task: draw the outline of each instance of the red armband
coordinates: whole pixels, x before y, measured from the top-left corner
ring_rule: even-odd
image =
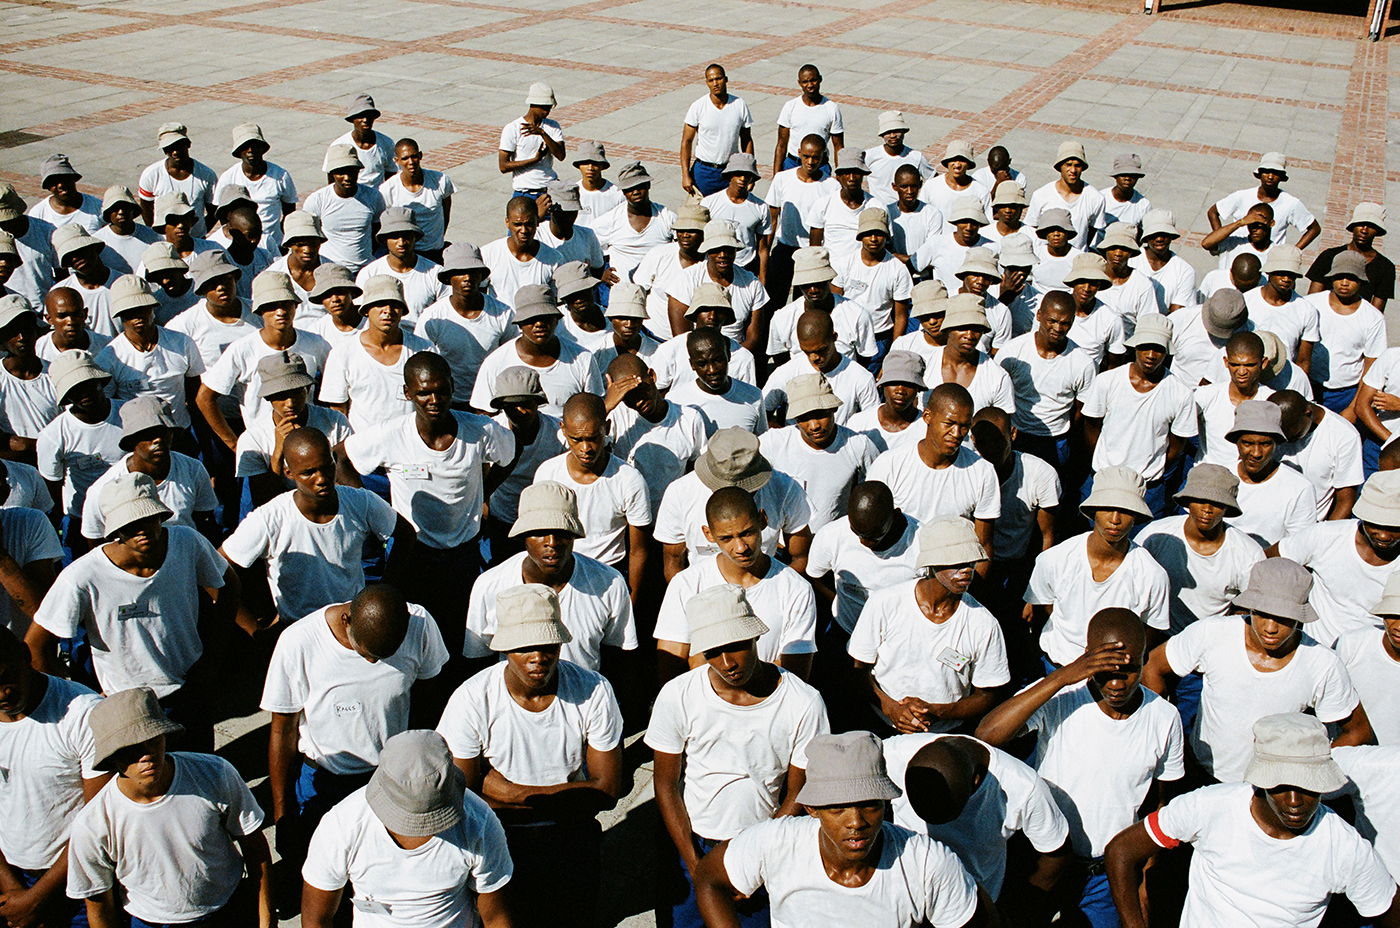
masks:
[[[1149,814],[1144,820],[1144,824],[1152,840],[1165,849],[1177,848],[1182,842],[1167,836],[1160,826],[1159,819],[1160,809]]]

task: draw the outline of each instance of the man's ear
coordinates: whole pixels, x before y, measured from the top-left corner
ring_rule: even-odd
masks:
[[[758,517],[760,532],[766,530],[769,526],[769,521],[764,509],[760,508],[759,510]]]
[[[708,525],[702,525],[702,532],[706,540],[712,544],[715,544],[715,542]]]

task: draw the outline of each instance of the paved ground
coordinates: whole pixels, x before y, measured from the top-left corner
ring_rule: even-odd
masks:
[[[603,139],[615,164],[640,157],[659,178],[653,196],[665,204],[680,201],[676,150],[684,108],[703,91],[702,68],[720,60],[755,114],[759,162],[771,163],[774,121],[802,63],[816,61],[826,76],[825,90],[844,105],[848,144],[874,145],[877,112],[902,108],[915,127],[908,140],[938,158],[948,138],[969,138],[979,152],[1000,141],[1036,185],[1050,178],[1049,160],[1066,135],[1085,141],[1093,183],[1108,184],[1102,170],[1124,150],[1141,153],[1148,175],[1141,187],[1156,204],[1170,208],[1191,241],[1207,229],[1204,212],[1216,198],[1249,182],[1252,165],[1264,150],[1285,150],[1292,164],[1289,187],[1319,215],[1326,231],[1318,247],[1337,241],[1354,202],[1400,194],[1400,155],[1385,133],[1400,121],[1400,60],[1389,62],[1390,44],[1361,42],[1365,2],[1319,2],[1333,12],[1188,0],[1144,18],[1131,0],[1031,3],[998,0],[625,0],[228,0],[0,0],[6,30],[0,38],[0,178],[33,195],[39,162],[54,150],[69,153],[94,193],[117,181],[134,187],[140,169],[157,158],[154,128],[172,118],[190,125],[195,156],[220,172],[226,165],[230,127],[257,121],[275,145],[269,157],[292,171],[304,195],[317,186],[324,145],[344,131],[343,107],[357,92],[370,91],[385,114],[378,127],[394,138],[412,134],[426,150],[426,166],[449,171],[459,188],[450,237],[482,243],[499,235],[508,181],[495,170],[499,126],[523,112],[524,89],[535,79],[554,84],[567,137]],[[647,924],[653,855],[649,770],[641,767],[632,796],[610,820],[607,923]],[[265,730],[249,680],[234,681],[224,748],[254,771],[265,765]],[[1185,248],[1200,269],[1212,265],[1207,255]]]

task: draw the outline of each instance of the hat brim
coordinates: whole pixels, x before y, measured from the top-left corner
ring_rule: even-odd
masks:
[[[1102,242],[1099,247],[1100,252],[1105,252],[1111,248],[1120,248],[1126,250],[1135,255],[1141,253],[1142,249],[1137,243],[1127,239],[1115,239]]]
[[[1173,500],[1184,508],[1190,502],[1203,502],[1221,506],[1224,510],[1225,517],[1239,517],[1243,511],[1238,507],[1237,502],[1233,502],[1223,495],[1215,496],[1200,492],[1190,492],[1188,487],[1174,495]]]
[[[1286,435],[1279,431],[1271,431],[1260,428],[1243,428],[1239,429],[1233,429],[1225,434],[1226,441],[1233,443],[1239,440],[1240,436],[1248,434],[1255,434],[1268,436],[1274,438],[1277,443],[1283,443],[1287,441]]]
[[[1114,488],[1106,488],[1092,491],[1079,508],[1081,513],[1092,520],[1093,511],[1101,509],[1112,509],[1127,512],[1137,517],[1149,520],[1153,518],[1152,512],[1143,499],[1128,491]]]
[[[1374,221],[1366,219],[1360,219],[1351,221],[1346,227],[1347,231],[1353,231],[1355,226],[1360,225],[1369,225],[1377,229],[1377,237],[1384,237],[1387,233],[1385,228],[1378,223]]]
[[[94,759],[93,768],[106,772],[115,769],[111,765],[112,758],[121,751],[134,746],[142,744],[158,736],[178,734],[185,730],[183,726],[163,716],[158,718],[149,717],[138,720],[117,733],[102,738],[97,746],[100,753]]]
[[[455,826],[464,819],[463,803],[465,788],[465,778],[454,764],[452,799],[441,806],[428,812],[416,813],[400,809],[389,798],[378,773],[372,777],[366,788],[366,801],[371,810],[385,828],[391,832],[410,837],[430,837]]]
[[[1317,620],[1318,616],[1308,603],[1299,604],[1262,591],[1246,589],[1235,598],[1233,605],[1241,609],[1258,612],[1271,616],[1305,624],[1309,624]]]
[[[519,515],[512,526],[508,537],[515,537],[534,532],[551,532],[555,531],[571,533],[575,538],[586,538],[586,531],[580,519],[576,516],[571,518],[566,514],[542,511],[534,513]]]
[[[1392,509],[1378,505],[1366,497],[1364,487],[1361,496],[1353,507],[1352,516],[1361,522],[1389,528],[1400,527],[1400,509]]]
[[[722,478],[713,471],[711,461],[707,455],[702,455],[696,462],[694,470],[703,485],[712,492],[730,486],[736,486],[750,493],[756,492],[770,482],[773,472],[771,465],[762,455],[757,455],[754,461],[755,465],[761,465],[761,469],[757,470],[753,473],[732,481]]]
[[[793,274],[792,283],[793,287],[798,287],[829,282],[837,278],[837,274],[830,266]]]
[[[368,114],[372,114],[376,119],[383,114],[377,108],[369,107],[347,114],[343,121],[349,122],[353,122],[355,118]]]
[[[438,280],[442,283],[450,283],[451,278],[456,275],[469,273],[473,271],[485,271],[489,278],[490,268],[484,264],[468,267],[460,266],[449,268],[444,268],[437,273]]]
[[[921,550],[917,556],[916,567],[921,568],[931,567],[944,568],[989,560],[987,555],[980,543],[970,542],[958,542],[953,544],[941,545],[926,552]]]
[[[1291,759],[1263,757],[1257,754],[1251,758],[1243,778],[1252,785],[1266,790],[1286,785],[1317,793],[1330,793],[1341,789],[1347,785],[1348,778],[1337,763],[1329,757],[1321,762],[1310,762]]]
[[[376,234],[376,240],[382,242],[390,237],[400,235],[413,235],[420,239],[424,236],[422,230],[415,226],[397,225],[381,228]]]
[[[744,616],[731,619],[726,622],[691,632],[690,639],[690,653],[701,654],[712,649],[759,638],[770,631],[766,623],[754,616]]]
[[[615,185],[624,192],[628,190],[653,183],[653,179],[648,175],[642,175],[622,180],[617,181]]]
[[[900,797],[903,791],[886,775],[879,776],[838,779],[806,780],[797,797],[797,802],[804,806],[815,808],[835,806],[846,806],[877,801],[889,801]]]
[[[62,391],[58,398],[61,407],[70,393],[76,388],[82,384],[94,381],[105,382],[113,379],[110,374],[100,369],[80,369],[74,373],[74,378]]]
[[[264,380],[260,384],[258,394],[259,398],[264,399],[280,394],[314,386],[316,380],[305,374],[290,374],[285,376]]]
[[[548,402],[547,398],[538,394],[509,394],[493,397],[490,401],[490,405],[498,410],[507,405],[530,405],[541,406]]]
[[[1287,182],[1288,178],[1288,174],[1285,168],[1274,166],[1259,166],[1252,175],[1257,179],[1265,171],[1276,173],[1281,175],[1281,182]]]
[[[499,627],[490,644],[492,651],[505,652],[568,644],[572,642],[573,636],[559,619],[547,622],[543,621],[529,622],[502,630]]]
[[[834,411],[843,405],[841,399],[833,397],[816,397],[798,404],[789,403],[788,418],[795,420],[814,413]]]
[[[157,499],[151,499],[142,497],[124,504],[114,510],[111,514],[103,513],[103,527],[104,537],[110,539],[122,529],[136,522],[153,517],[158,517],[163,522],[173,517],[173,512]]]

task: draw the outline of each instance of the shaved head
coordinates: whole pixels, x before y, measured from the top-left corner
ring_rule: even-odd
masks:
[[[751,493],[738,487],[731,487],[720,488],[711,495],[705,506],[706,521],[710,526],[737,518],[747,517],[758,519],[759,509]]]
[[[577,393],[568,399],[563,406],[562,420],[567,423],[588,424],[605,422],[607,418],[607,411],[602,397],[591,393]]]
[[[1116,607],[1101,610],[1093,616],[1089,623],[1087,635],[1087,650],[1091,650],[1104,644],[1119,642],[1123,644],[1130,655],[1141,656],[1146,648],[1146,627],[1140,617],[1131,610]]]
[[[1049,293],[1042,299],[1040,308],[1042,312],[1052,308],[1072,314],[1076,311],[1073,298],[1070,293],[1056,290]]]
[[[834,325],[830,313],[819,311],[804,311],[797,321],[796,334],[798,342],[826,342],[835,340]]]
[[[997,145],[990,148],[987,153],[987,163],[989,168],[994,172],[1004,169],[1009,166],[1010,162],[1009,151],[1003,146]]]
[[[851,491],[848,502],[848,516],[850,527],[857,535],[868,536],[883,530],[895,512],[895,503],[891,492],[887,485],[879,481],[868,481],[858,485]]]
[[[45,307],[52,312],[62,311],[73,311],[84,306],[81,296],[76,290],[66,286],[57,286],[49,291],[44,300]]]
[[[606,371],[607,376],[615,381],[621,379],[632,377],[646,378],[650,372],[648,365],[637,356],[632,354],[620,354],[609,365]]]
[[[1247,253],[1237,256],[1232,262],[1230,268],[1230,274],[1233,281],[1237,286],[1247,290],[1252,288],[1258,284],[1262,273],[1262,263],[1256,255]]]
[[[1380,450],[1378,460],[1378,470],[1383,471],[1400,469],[1400,441],[1393,441]]]
[[[919,816],[931,824],[941,824],[952,821],[960,815],[978,784],[978,773],[976,761],[959,743],[963,739],[954,737],[944,737],[922,747],[911,760],[905,774],[904,788],[909,802]]]
[[[1225,347],[1225,354],[1262,361],[1264,355],[1264,345],[1262,340],[1256,333],[1248,331],[1240,331],[1233,334],[1227,341]]]
[[[506,203],[506,217],[509,218],[514,215],[533,216],[538,216],[536,201],[527,196],[518,195],[513,197]]]
[[[1269,401],[1280,407],[1281,412],[1282,426],[1286,435],[1292,435],[1299,431],[1305,417],[1311,413],[1311,404],[1302,394],[1290,389],[1277,391],[1268,397]]]
[[[926,407],[936,413],[948,408],[966,408],[970,414],[974,406],[974,401],[969,391],[960,384],[949,382],[940,384],[931,391]]]
[[[410,618],[407,602],[398,590],[388,584],[371,584],[360,592],[350,603],[350,634],[354,641],[371,654],[381,659],[393,656],[405,640]]]
[[[430,374],[452,380],[452,374],[450,365],[441,355],[431,351],[420,351],[411,356],[405,364],[404,369],[404,378],[406,383],[410,383],[421,375]]]
[[[289,461],[295,458],[299,458],[303,455],[320,451],[328,456],[332,453],[329,441],[324,433],[313,427],[300,427],[289,433],[283,442],[283,458]]]

